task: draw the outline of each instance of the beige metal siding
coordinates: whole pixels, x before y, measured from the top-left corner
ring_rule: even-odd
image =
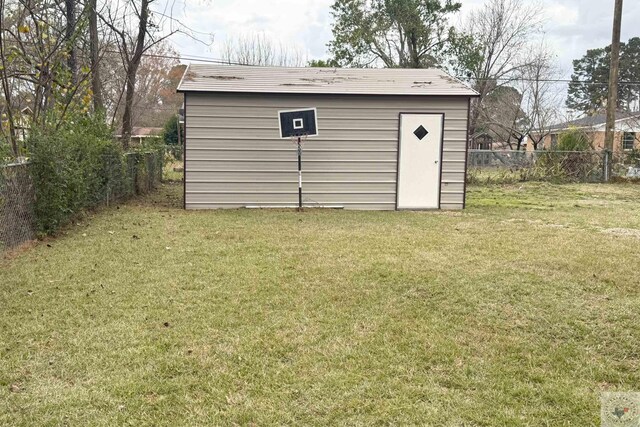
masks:
[[[203,93],[186,93],[186,205],[187,209],[236,208],[251,205],[292,206],[297,204],[297,162],[295,145],[291,141],[279,139],[277,112],[283,110],[310,107],[317,107],[320,135],[305,142],[303,157],[304,201],[308,206],[341,205],[348,209],[394,210],[396,206],[397,161],[399,113],[445,113],[442,172],[441,207],[445,209],[461,209],[464,204],[464,190],[468,99],[463,97],[310,95],[282,95]]]

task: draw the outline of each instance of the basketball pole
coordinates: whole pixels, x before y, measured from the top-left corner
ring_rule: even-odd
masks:
[[[299,183],[298,192],[298,211],[302,211],[303,207],[302,188],[302,155],[301,136],[297,136],[297,143],[298,165],[298,185]]]

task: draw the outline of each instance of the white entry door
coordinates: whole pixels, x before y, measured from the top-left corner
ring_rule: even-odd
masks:
[[[439,209],[440,189],[441,153],[444,114],[400,114],[400,130],[397,199],[397,209]]]

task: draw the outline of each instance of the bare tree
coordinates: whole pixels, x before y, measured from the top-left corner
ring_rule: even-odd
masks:
[[[7,10],[5,0],[0,0],[0,63],[2,68],[0,74],[4,98],[4,103],[2,107],[3,116],[7,117],[8,127],[7,131],[2,125],[0,128],[11,147],[14,156],[18,155],[18,148],[16,136],[14,111],[13,106],[13,100],[11,93],[10,73],[7,62],[6,55],[7,45],[5,28],[9,27],[5,14]]]
[[[134,126],[147,126],[162,127],[169,117],[176,114],[183,101],[182,95],[176,93],[178,84],[184,72],[185,66],[180,67],[179,55],[166,43],[159,43],[142,60],[138,71],[137,90],[133,105],[132,122]]]
[[[528,118],[528,128],[526,132],[535,150],[541,149],[545,138],[552,132],[552,126],[559,121],[563,101],[561,91],[554,83],[560,76],[560,71],[556,63],[555,56],[545,44],[541,43],[537,51],[533,52],[531,64],[524,71],[523,87],[524,97],[523,108]]]
[[[97,0],[88,0],[85,7],[88,15],[89,33],[89,42],[91,73],[91,87],[93,95],[93,105],[95,113],[104,111],[104,103],[101,78],[100,73],[100,61],[101,59],[99,51],[100,44],[98,22]]]
[[[28,122],[33,126],[45,127],[49,126],[60,127],[68,111],[72,105],[81,106],[84,101],[83,95],[88,72],[78,70],[78,61],[70,52],[75,49],[79,28],[75,14],[75,5],[66,10],[65,3],[55,0],[26,1],[22,0],[2,0],[0,7],[0,78],[3,92],[2,113],[7,117],[8,129],[2,131],[12,147],[13,154],[18,155],[18,137],[15,130],[26,125],[25,111],[29,113]]]
[[[125,99],[125,104],[122,122],[122,140],[124,149],[128,149],[131,137],[132,127],[132,121],[131,117],[136,86],[137,73],[143,53],[158,42],[152,39],[150,43],[146,40],[148,36],[150,10],[149,5],[155,0],[142,0],[139,6],[132,0],[122,5],[117,1],[113,9],[108,8],[106,12],[107,16],[100,14],[101,20],[113,31],[116,36],[119,49],[126,76],[124,89]],[[132,26],[137,26],[136,36],[131,36],[135,31]],[[162,39],[168,37],[168,35],[161,38]]]
[[[135,11],[139,19],[138,33],[136,38],[135,47],[131,56],[127,48],[126,43],[122,45],[124,54],[126,58],[126,84],[125,107],[123,115],[122,137],[124,148],[128,148],[131,136],[132,126],[132,112],[136,81],[138,69],[145,49],[145,39],[147,36],[149,21],[149,4],[151,0],[142,0],[139,13]]]
[[[34,127],[58,129],[65,123],[65,118],[70,114],[88,114],[93,101],[93,111],[121,112],[125,149],[128,144],[134,117],[139,72],[144,58],[153,48],[178,31],[201,42],[196,33],[171,16],[176,0],[162,2],[155,0],[0,0],[0,114],[2,118],[0,125],[1,139],[8,142],[14,156],[20,155],[20,145],[26,134],[25,129]],[[165,68],[156,67],[146,74],[144,83],[152,92],[156,86],[165,89],[167,78],[176,62],[177,53],[166,52],[170,62]],[[162,4],[165,9],[151,10],[152,3]],[[156,107],[165,100],[155,100]]]
[[[294,45],[286,45],[280,42],[277,42],[267,36],[263,33],[256,33],[249,35],[243,35],[236,38],[228,39],[224,44],[222,50],[222,56],[224,61],[231,63],[245,65],[268,66],[278,66],[301,67],[305,65],[307,61],[306,55],[300,48]]]
[[[510,86],[497,86],[484,98],[482,106],[479,110],[477,131],[489,134],[495,140],[501,142],[510,149],[521,150],[524,146],[525,141],[531,140],[534,149],[541,147],[546,136],[550,134],[552,126],[559,120],[559,114],[562,109],[562,89],[556,86],[554,81],[560,77],[554,55],[543,41],[536,47],[529,51],[531,60],[529,64],[520,70],[518,81],[512,81]]]
[[[70,74],[71,74],[71,80],[74,84],[77,83],[77,60],[76,37],[76,0],[65,0],[66,28],[65,35],[65,39],[67,46],[67,51],[68,57],[67,62]]]
[[[524,129],[526,126],[526,115],[522,108],[523,98],[523,94],[518,88],[510,86],[501,86],[494,89],[485,97],[479,120],[482,125],[482,133],[490,137],[496,143],[502,144],[501,148],[520,149],[526,136]]]
[[[480,96],[475,102],[471,114],[470,126],[472,139],[481,127],[480,121],[482,114],[483,104],[487,96],[498,87],[511,85],[521,77],[524,70],[533,62],[529,52],[529,47],[535,34],[540,31],[543,22],[541,7],[537,4],[532,4],[524,0],[489,0],[484,6],[470,15],[466,24],[466,31],[474,42],[471,50],[467,52],[468,76],[471,80],[474,88],[479,92]]]
[[[158,0],[127,0],[115,0],[106,5],[106,10],[98,15],[107,27],[113,32],[125,72],[126,77],[123,91],[124,97],[124,108],[122,118],[122,138],[123,148],[127,149],[130,143],[133,121],[132,111],[137,85],[138,71],[143,57],[150,49],[177,33],[182,33],[199,42],[203,42],[194,35],[194,31],[189,29],[171,15],[173,8],[173,1],[166,2],[164,10],[152,11],[150,6]]]

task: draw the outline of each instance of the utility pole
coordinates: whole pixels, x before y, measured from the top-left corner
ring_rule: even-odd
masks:
[[[620,52],[621,26],[622,18],[623,0],[615,0],[613,32],[611,51],[611,59],[609,83],[609,90],[607,106],[607,120],[605,138],[605,180],[609,180],[611,169],[611,156],[613,149],[615,130],[616,112],[618,100],[618,84],[619,74]]]

